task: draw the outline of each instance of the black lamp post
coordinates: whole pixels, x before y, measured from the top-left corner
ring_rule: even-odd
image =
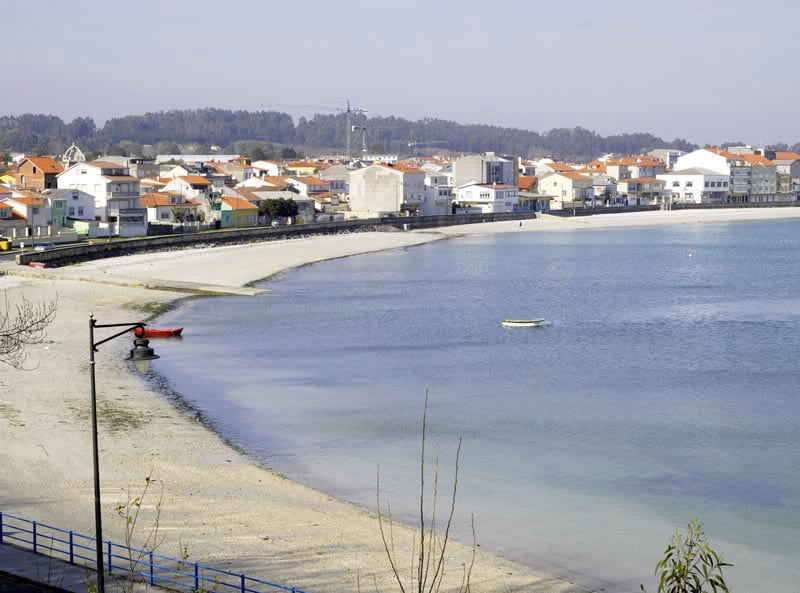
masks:
[[[144,331],[145,323],[98,324],[93,315],[89,317],[90,357],[91,414],[92,430],[93,456],[94,500],[97,576],[97,593],[105,593],[101,511],[100,494],[99,459],[97,409],[95,374],[95,359],[94,355],[100,345],[127,333],[139,329]],[[135,340],[128,359],[133,361],[140,372],[145,373],[149,370],[151,361],[159,358],[149,346],[149,340],[137,336]],[[125,328],[110,336],[95,342],[94,337],[94,328],[120,328]]]

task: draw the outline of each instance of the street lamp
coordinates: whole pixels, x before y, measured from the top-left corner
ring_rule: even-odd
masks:
[[[97,574],[97,593],[105,593],[104,580],[104,569],[102,539],[102,528],[100,494],[99,461],[97,407],[95,373],[95,359],[94,355],[100,345],[127,333],[138,329],[143,330],[145,326],[143,322],[115,324],[99,324],[91,314],[89,320],[91,409],[93,455],[94,501]],[[133,361],[140,372],[145,373],[149,370],[151,361],[159,358],[149,346],[149,341],[138,335],[127,359]],[[95,342],[94,337],[94,328],[120,328],[125,328],[110,336]]]

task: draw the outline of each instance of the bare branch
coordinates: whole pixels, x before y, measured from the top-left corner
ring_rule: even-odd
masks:
[[[42,343],[46,336],[45,332],[46,328],[54,319],[57,307],[57,298],[51,301],[34,303],[23,296],[20,303],[12,309],[4,292],[2,305],[0,305],[0,362],[13,368],[23,370],[33,370],[24,366],[26,355],[25,348],[29,345]]]

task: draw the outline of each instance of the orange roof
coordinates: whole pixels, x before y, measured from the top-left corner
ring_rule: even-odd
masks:
[[[255,209],[259,208],[255,204],[243,199],[235,197],[226,196],[221,198],[222,202],[223,202],[229,206],[234,210]]]
[[[59,173],[64,170],[63,166],[50,157],[28,157],[27,160],[46,173]]]
[[[400,164],[392,165],[384,163],[377,163],[374,165],[405,173],[424,173],[424,170],[405,164]]]
[[[583,168],[579,170],[581,172],[606,173],[606,164],[607,163],[595,160],[586,164]]]
[[[181,176],[178,178],[192,185],[212,185],[211,181],[204,177],[195,175],[190,175],[188,176]]]
[[[591,181],[592,179],[574,170],[570,171],[557,171],[549,174],[552,175],[559,175],[567,178],[573,180]]]
[[[318,163],[298,161],[296,162],[287,163],[286,166],[288,168],[315,168],[320,167]]]
[[[544,165],[548,167],[552,170],[559,172],[568,172],[575,171],[574,167],[571,166],[565,163],[557,162],[547,163]]]
[[[761,166],[771,166],[775,164],[768,159],[760,155],[742,155],[743,159],[752,165]]]
[[[329,185],[329,182],[320,179],[315,177],[307,176],[301,176],[295,178],[298,182],[304,183],[308,185]]]
[[[800,155],[796,153],[792,152],[780,151],[776,151],[775,156],[775,160],[800,160]]]
[[[198,204],[192,200],[186,199],[179,203],[172,202],[171,199],[175,197],[181,197],[181,194],[162,192],[152,192],[140,198],[140,204],[146,207],[169,206],[197,206]]]
[[[47,204],[44,201],[38,198],[27,195],[16,195],[18,196],[13,196],[9,199],[19,204],[33,206],[43,206]]]
[[[91,162],[79,163],[80,164],[88,165],[104,169],[127,169],[127,167],[121,164],[112,162],[104,161],[89,161]]]
[[[661,159],[648,155],[630,155],[620,159],[612,160],[608,162],[609,165],[630,166],[665,166],[665,163]]]
[[[537,177],[533,176],[526,176],[520,175],[518,178],[518,185],[519,189],[529,189],[537,182]]]
[[[707,148],[703,149],[716,154],[722,156],[727,159],[740,159],[742,155],[735,154],[720,148]]]

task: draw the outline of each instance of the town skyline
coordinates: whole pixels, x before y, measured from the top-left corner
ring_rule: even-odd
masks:
[[[6,12],[6,38],[10,64],[35,64],[38,74],[21,77],[3,98],[4,114],[43,113],[69,120],[89,116],[99,125],[111,118],[140,113],[210,107],[249,111],[283,111],[295,120],[316,112],[300,106],[324,107],[332,114],[349,103],[373,116],[393,116],[416,120],[430,118],[543,132],[551,129],[580,127],[602,134],[649,133],[668,140],[680,138],[699,145],[740,141],[757,146],[800,141],[800,124],[790,114],[797,84],[790,74],[791,38],[775,34],[776,23],[800,16],[800,7],[767,0],[757,7],[741,1],[710,1],[699,7],[681,0],[659,9],[626,0],[597,4],[583,0],[542,8],[520,1],[424,4],[415,0],[402,6],[349,0],[333,4],[313,0],[296,10],[240,0],[232,0],[223,7],[203,0],[165,3],[143,0],[134,11],[124,11],[90,0],[78,6],[45,1],[36,5],[11,0]],[[27,23],[35,22],[35,36]]]

